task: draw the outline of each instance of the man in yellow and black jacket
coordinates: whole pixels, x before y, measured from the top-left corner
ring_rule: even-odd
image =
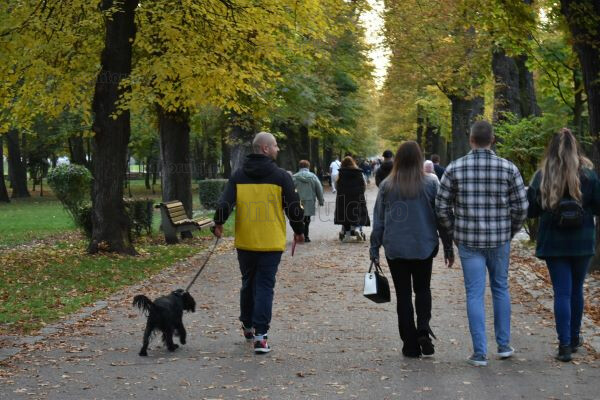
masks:
[[[242,167],[235,171],[229,180],[221,197],[214,217],[215,225],[214,232],[217,237],[222,237],[223,225],[235,206],[235,242],[242,279],[240,298],[241,313],[240,318],[244,335],[248,341],[254,341],[254,350],[257,354],[270,352],[270,348],[267,342],[267,334],[271,318],[275,277],[282,254],[286,246],[286,225],[284,213],[286,214],[294,231],[294,240],[299,243],[304,241],[303,231],[304,227],[303,221],[304,213],[291,176],[284,170],[278,167],[275,160],[279,151],[276,140],[272,134],[265,132],[256,134],[252,144],[254,153],[247,156]]]

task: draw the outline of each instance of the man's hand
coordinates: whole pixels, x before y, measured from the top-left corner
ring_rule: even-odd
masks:
[[[453,264],[454,264],[455,258],[453,253],[449,253],[451,254],[446,254],[444,255],[445,263],[448,268],[452,268]]]
[[[223,225],[214,225],[211,230],[215,237],[220,238],[222,237],[223,233]]]
[[[304,243],[305,240],[304,235],[305,234],[294,234],[294,241],[297,243]]]

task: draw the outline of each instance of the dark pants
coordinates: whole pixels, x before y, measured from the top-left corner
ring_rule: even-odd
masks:
[[[404,351],[412,352],[419,349],[417,341],[418,335],[429,331],[429,324],[431,317],[431,311],[432,303],[430,287],[433,257],[423,260],[392,259],[387,259],[396,291],[397,303],[398,324],[400,336],[404,344]],[[415,294],[415,306],[413,309],[412,295],[413,289]],[[416,307],[417,321],[415,326],[414,311]]]
[[[240,306],[241,310],[240,321],[247,327],[254,327],[256,334],[267,334],[271,319],[274,290],[278,265],[282,255],[282,251],[268,252],[257,252],[237,249],[240,270],[242,274],[242,285],[240,295]]]
[[[554,292],[554,309],[556,324],[556,328],[560,345],[569,345],[575,342],[576,343],[579,336],[584,306],[583,285],[588,268],[590,264],[591,257],[587,256],[581,256],[577,257],[549,257],[545,259],[549,270]]]
[[[304,220],[304,233],[305,239],[309,238],[309,225],[311,221],[311,216],[305,216],[303,222]]]

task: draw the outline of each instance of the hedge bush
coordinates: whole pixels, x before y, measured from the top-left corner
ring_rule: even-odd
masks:
[[[228,179],[210,179],[204,180],[198,182],[199,188],[199,194],[200,202],[205,209],[215,209],[217,205],[222,192],[224,191]]]
[[[90,201],[90,193],[92,178],[90,171],[86,167],[75,164],[63,164],[53,169],[47,176],[47,181],[56,196],[67,210],[74,216],[78,208]]]
[[[153,212],[154,201],[150,199],[136,199],[128,198],[124,200],[125,210],[129,220],[129,225],[130,235],[134,233],[138,236],[141,236],[143,232],[148,235],[152,234]],[[82,229],[87,237],[91,239],[92,231],[92,205],[89,203],[77,207],[73,216],[75,222],[78,227]]]
[[[154,201],[150,199],[125,199],[125,208],[130,221],[130,228],[137,236],[141,236],[143,230],[149,236],[152,232],[152,227],[154,211]]]

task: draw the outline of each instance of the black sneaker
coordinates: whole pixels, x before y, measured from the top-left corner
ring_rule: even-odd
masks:
[[[412,358],[418,358],[422,355],[420,347],[418,343],[414,343],[411,341],[408,345],[405,341],[403,348],[402,349],[402,353],[405,357]]]
[[[569,345],[560,345],[559,347],[557,356],[555,358],[560,361],[565,362],[570,362],[572,359],[572,353],[571,346]]]
[[[267,342],[267,335],[255,335],[254,338],[254,350],[256,354],[263,354],[267,353],[271,351],[271,349]]]
[[[421,352],[424,357],[428,357],[433,356],[434,352],[435,352],[431,337],[430,336],[430,330],[428,331],[423,331],[419,332],[417,339],[419,345],[421,350]]]
[[[579,348],[583,346],[584,340],[582,336],[580,335],[574,340],[572,340],[571,345],[571,351],[572,353],[576,353],[577,352]]]
[[[242,327],[243,335],[245,338],[247,342],[253,341],[254,339],[254,332],[253,328],[247,328],[242,322]]]
[[[306,236],[304,241],[305,243],[309,243],[312,241],[307,237]]]

